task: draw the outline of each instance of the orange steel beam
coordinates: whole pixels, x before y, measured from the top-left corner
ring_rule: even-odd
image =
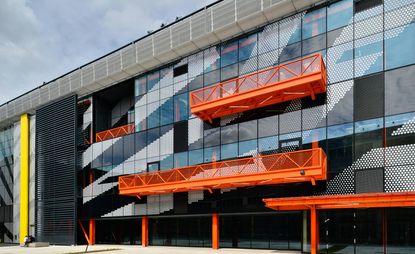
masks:
[[[310,218],[311,236],[311,254],[317,254],[318,252],[319,236],[318,217],[317,210],[315,206],[312,206],[310,210]]]
[[[194,91],[190,93],[190,102],[191,112],[202,119],[211,121],[212,119],[257,108],[295,99],[310,96],[314,101],[316,93],[317,94],[326,92],[326,86],[327,82],[326,73],[326,68],[321,54],[315,54],[291,62],[272,67],[214,85]]]
[[[89,235],[90,245],[94,245],[95,243],[95,219],[90,219],[89,222]]]
[[[91,246],[91,243],[90,238],[89,238],[87,233],[81,221],[82,220],[78,220],[78,222],[80,226],[86,240],[89,246],[90,244]]]
[[[142,245],[143,247],[147,247],[149,245],[148,232],[148,218],[147,216],[143,216],[142,219]]]
[[[212,249],[219,249],[219,216],[217,213],[213,213],[212,216]]]
[[[130,134],[134,132],[135,128],[135,124],[133,123],[126,125],[108,130],[97,133],[96,134],[96,142],[104,141],[105,140],[114,138]]]
[[[415,192],[398,192],[396,193],[373,193],[359,194],[337,195],[317,196],[299,197],[277,198],[262,199],[265,203],[266,207],[276,210],[307,210],[314,206],[317,209],[341,209],[364,208],[398,207],[415,207]]]
[[[199,165],[154,172],[149,172],[119,177],[119,192],[121,195],[142,196],[154,194],[177,192],[183,192],[191,190],[208,190],[224,188],[247,186],[279,184],[283,183],[304,182],[309,181],[313,183],[317,180],[326,180],[326,156],[324,152],[321,148],[311,149],[285,153],[266,155],[234,160],[230,160]]]

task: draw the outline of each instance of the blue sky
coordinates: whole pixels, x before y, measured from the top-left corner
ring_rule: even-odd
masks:
[[[215,0],[2,0],[0,11],[0,105],[21,94],[72,70],[130,42],[146,34],[148,30],[155,30],[163,23],[169,23],[175,20],[176,16],[184,16],[214,1]]]

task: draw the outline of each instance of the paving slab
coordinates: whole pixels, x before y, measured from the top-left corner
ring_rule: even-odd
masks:
[[[140,246],[112,245],[95,245],[88,247],[88,253],[111,254],[131,254],[135,253],[146,254],[198,254],[260,254],[297,254],[302,253],[297,251],[285,251],[267,250],[245,249],[225,249],[213,250],[210,248],[178,247],[166,247],[152,246],[144,248]],[[31,248],[16,246],[8,246],[0,247],[0,254],[60,254],[79,253],[83,253],[86,247],[85,245],[77,246],[52,246],[47,247]],[[98,251],[100,252],[93,252]]]

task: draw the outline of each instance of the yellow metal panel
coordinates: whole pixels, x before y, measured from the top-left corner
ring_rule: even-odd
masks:
[[[29,153],[30,149],[29,144],[29,133],[30,127],[29,122],[29,118],[28,114],[21,115],[20,124],[20,178],[20,243],[23,244],[24,242],[24,236],[28,235],[29,223]]]

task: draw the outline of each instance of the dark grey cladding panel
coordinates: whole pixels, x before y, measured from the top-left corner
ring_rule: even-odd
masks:
[[[383,192],[384,190],[384,168],[375,168],[371,169],[357,170],[355,172],[355,191],[357,194],[362,193],[372,193]]]
[[[355,80],[354,95],[354,115],[355,121],[359,121],[373,118],[382,117],[384,113],[384,75],[385,74],[381,73],[358,79]]]
[[[76,172],[77,166],[76,133],[77,109],[76,105],[77,99],[77,95],[72,95],[61,100],[40,108],[36,112],[36,188],[35,192],[36,198],[36,223],[35,227],[37,240],[54,244],[75,244],[76,222]]]

